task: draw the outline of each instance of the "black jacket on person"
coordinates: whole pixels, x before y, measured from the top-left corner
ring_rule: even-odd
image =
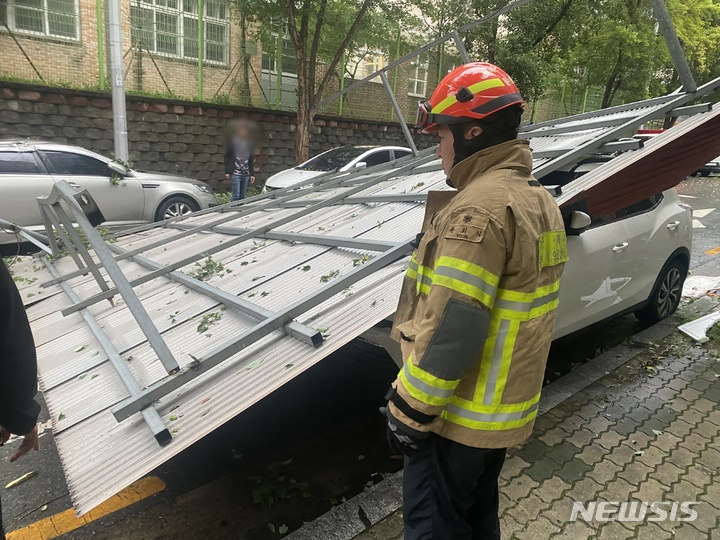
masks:
[[[37,366],[35,345],[28,320],[21,297],[9,272],[4,263],[0,261],[0,426],[17,435],[24,435],[31,432],[36,423],[41,408],[33,399],[37,392]]]
[[[224,158],[224,170],[226,175],[233,175],[235,168],[236,154],[234,142],[232,137],[230,137],[227,142]],[[249,176],[255,176],[254,167],[254,150],[252,144],[248,142],[249,151],[248,160],[249,172]]]

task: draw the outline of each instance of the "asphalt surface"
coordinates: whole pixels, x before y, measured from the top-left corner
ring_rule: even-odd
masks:
[[[294,529],[399,468],[401,463],[389,455],[384,439],[384,426],[377,410],[382,403],[385,390],[396,374],[396,367],[386,356],[353,346],[347,346],[153,472],[166,484],[165,491],[59,537],[63,540],[108,539],[164,540],[202,538],[231,538],[261,540],[281,537],[278,530]],[[10,465],[7,461],[17,443],[0,448],[0,493],[6,530],[17,530],[72,507],[57,452],[49,428],[41,437],[41,451]],[[696,216],[692,271],[696,275],[720,275],[720,254],[706,254],[720,245],[720,178],[690,178],[678,187],[683,201],[694,208]],[[642,329],[633,316],[618,319],[553,346],[546,375],[548,381],[554,380]],[[4,485],[30,471],[38,472],[33,478],[12,489],[3,489]],[[49,420],[44,409],[40,421]]]

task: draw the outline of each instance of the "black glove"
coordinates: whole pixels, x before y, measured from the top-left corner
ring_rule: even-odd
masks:
[[[429,433],[425,432],[420,432],[409,427],[399,421],[392,415],[387,407],[381,407],[380,412],[387,418],[387,430],[386,435],[388,444],[391,450],[395,454],[401,454],[410,457],[417,452],[421,444],[427,440]]]

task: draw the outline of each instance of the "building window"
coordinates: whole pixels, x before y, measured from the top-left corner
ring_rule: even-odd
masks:
[[[378,71],[386,66],[388,62],[385,56],[376,52],[369,52],[365,51],[360,53],[355,59],[348,62],[348,66],[350,73],[352,73],[355,79],[362,79]],[[370,81],[380,83],[381,81],[380,77],[375,77]]]
[[[131,0],[131,34],[133,45],[140,45],[145,49],[162,55],[194,60],[198,59],[198,0]],[[203,60],[207,62],[226,65],[229,60],[229,27],[230,11],[229,4],[223,0],[204,0],[203,4]]]
[[[417,97],[426,97],[427,92],[429,65],[426,57],[425,59],[423,54],[413,59],[410,65],[409,80],[408,94]]]
[[[79,41],[80,37],[79,24],[79,11],[78,0],[5,0],[0,2],[0,29],[4,29],[4,25],[14,32],[74,41]]]
[[[280,40],[278,34],[273,32],[272,37],[273,43],[263,46],[262,59],[262,68],[264,72],[276,74],[278,70],[278,62],[277,47],[281,45],[281,68],[283,75],[297,76],[297,61],[295,51],[292,42],[287,34]]]

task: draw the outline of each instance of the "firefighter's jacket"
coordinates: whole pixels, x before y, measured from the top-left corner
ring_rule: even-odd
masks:
[[[568,256],[562,215],[554,198],[531,176],[532,156],[527,141],[516,140],[482,150],[453,167],[450,179],[458,192],[451,201],[432,217],[410,262],[397,311],[393,335],[402,344],[404,367],[393,385],[398,395],[390,402],[390,412],[404,424],[420,432],[430,431],[465,445],[482,448],[503,448],[522,443],[531,433],[537,413],[545,366],[554,328],[561,275]]]

